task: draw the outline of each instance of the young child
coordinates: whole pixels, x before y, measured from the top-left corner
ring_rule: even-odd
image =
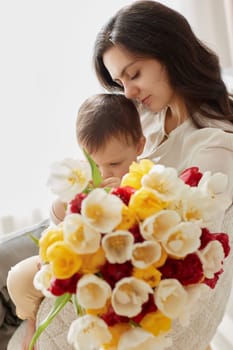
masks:
[[[145,138],[142,132],[139,115],[136,107],[133,102],[129,100],[121,94],[98,94],[87,99],[81,106],[78,113],[76,128],[76,134],[78,143],[80,147],[85,149],[91,156],[98,166],[103,178],[102,187],[115,187],[120,185],[120,181],[123,175],[127,173],[130,165],[142,153],[145,142]],[[40,268],[40,260],[39,256],[34,256],[20,262],[11,269],[8,274],[7,285],[9,293],[16,306],[17,315],[22,319],[28,319],[28,326],[24,340],[23,349],[27,349],[35,329],[35,322],[38,309],[43,297],[40,291],[36,290],[33,285],[33,279],[35,274]],[[62,221],[66,213],[65,204],[55,199],[51,209],[51,219],[56,224]]]
[[[127,99],[123,95],[117,94],[98,94],[88,98],[80,107],[76,123],[76,134],[78,145],[87,151],[98,166],[100,170],[103,180],[101,187],[116,187],[120,185],[122,176],[128,172],[129,166],[142,152],[144,147],[145,141],[142,131],[139,114],[134,104]],[[66,206],[58,200],[55,200],[52,206],[50,214],[52,221],[56,224],[63,220],[65,215]]]

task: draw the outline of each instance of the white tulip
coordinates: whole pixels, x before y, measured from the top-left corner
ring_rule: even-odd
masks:
[[[154,294],[155,303],[159,310],[166,316],[172,319],[178,318],[182,314],[188,299],[188,295],[186,290],[178,280],[174,279],[163,279],[156,288]]]
[[[131,257],[132,250],[134,239],[133,235],[129,232],[127,231],[119,230],[112,233],[107,234],[103,237],[102,242],[102,246],[105,252],[106,257],[109,262],[112,263],[123,263],[130,259]]]
[[[226,190],[228,182],[228,178],[226,174],[220,173],[216,173],[212,174],[210,171],[206,171],[203,175],[198,185],[198,188],[204,191],[206,191],[212,196],[217,194],[222,193]]]
[[[65,217],[64,222],[63,228],[64,234],[64,240],[71,246],[73,250],[79,254],[88,254],[96,252],[100,246],[101,235],[98,231],[93,229],[85,220],[80,214],[70,214]]]
[[[152,167],[148,174],[143,176],[141,182],[143,187],[149,188],[156,192],[156,195],[163,200],[170,201],[176,199],[180,196],[185,187],[184,183],[178,176],[176,169],[157,164]]]
[[[131,259],[134,266],[138,268],[143,269],[149,266],[158,261],[161,257],[161,253],[162,251],[161,246],[158,242],[154,241],[145,241],[143,242],[134,244],[132,252],[132,257]]]
[[[107,300],[111,297],[111,288],[107,282],[100,278],[94,275],[90,274],[86,274],[78,281],[77,288],[77,294],[76,292],[78,302],[83,308],[88,309],[98,309],[103,308],[106,304]]]
[[[96,350],[100,349],[101,345],[110,342],[112,337],[107,325],[102,319],[96,316],[88,315],[83,316],[73,321],[69,329],[67,338],[69,344],[73,345],[76,350]]]
[[[163,350],[166,348],[170,347],[172,344],[172,340],[164,336],[155,336],[151,333],[150,333],[139,327],[135,327],[125,332],[120,338],[118,345],[117,350],[156,350]]]
[[[45,264],[44,266],[43,264],[39,271],[37,271],[34,277],[33,281],[34,287],[42,292],[44,296],[49,297],[53,297],[53,295],[48,289],[50,286],[51,280],[53,276],[52,273],[51,265],[49,264]]]
[[[161,243],[168,254],[174,257],[180,258],[184,257],[188,254],[195,252],[199,248],[200,244],[201,229],[196,223],[188,222],[182,222],[169,230],[166,240]]]
[[[216,218],[216,216],[221,216],[224,212],[231,202],[226,194],[220,193],[216,195],[203,186],[201,187],[190,187],[188,192],[187,190],[186,195],[180,202],[181,206],[182,207],[178,210],[185,221],[193,221],[197,222],[200,226],[204,227],[208,227]]]
[[[81,193],[85,189],[92,178],[91,168],[88,162],[78,160],[69,158],[67,158],[62,161],[53,163],[51,167],[51,173],[48,180],[47,184],[53,193],[57,195],[60,199],[60,200],[64,202],[68,202],[74,198],[76,194]]]
[[[149,293],[153,293],[152,288],[145,282],[134,277],[128,277],[122,279],[116,283],[115,287],[112,293],[112,305],[115,312],[119,315],[130,317],[136,316],[141,310],[143,304],[147,301],[149,297]]]
[[[122,215],[123,203],[120,198],[114,195],[108,193],[103,189],[98,188],[89,193],[87,197],[82,201],[81,213],[86,219],[91,226],[102,233],[110,232],[120,223],[122,219]]]
[[[166,237],[168,230],[180,223],[181,219],[179,215],[176,211],[172,210],[162,210],[157,213],[145,219],[140,225],[140,231],[143,237],[148,240],[162,241],[167,238]]]
[[[222,245],[219,241],[215,240],[214,241],[210,241],[201,251],[198,251],[198,255],[202,263],[204,274],[207,278],[213,278],[215,273],[219,272],[221,270],[224,258],[224,251]]]

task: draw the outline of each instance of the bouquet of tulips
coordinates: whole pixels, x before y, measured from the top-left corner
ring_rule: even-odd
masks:
[[[48,184],[51,189],[67,206],[65,219],[59,225],[50,227],[44,231],[39,241],[39,254],[44,263],[35,276],[34,283],[47,297],[55,297],[54,308],[37,330],[31,344],[31,349],[41,333],[66,303],[71,300],[77,312],[77,319],[71,323],[67,336],[68,342],[77,350],[109,349],[113,350],[152,349],[162,350],[173,345],[170,336],[174,319],[179,321],[182,326],[187,326],[191,315],[197,308],[200,296],[214,288],[223,269],[223,263],[230,251],[227,233],[213,233],[210,228],[213,221],[227,207],[227,201],[223,193],[227,182],[226,176],[220,173],[213,174],[209,172],[201,173],[197,167],[186,169],[179,176],[175,169],[154,163],[147,159],[132,163],[128,173],[123,177],[120,188],[100,188],[101,177],[97,167],[86,153],[87,162],[70,159],[66,159],[53,165]]]

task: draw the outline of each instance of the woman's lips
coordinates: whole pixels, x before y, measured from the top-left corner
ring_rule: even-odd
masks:
[[[150,103],[150,95],[148,96],[143,99],[142,99],[141,103],[148,106]]]

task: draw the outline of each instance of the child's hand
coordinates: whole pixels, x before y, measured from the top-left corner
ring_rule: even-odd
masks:
[[[41,258],[37,263],[37,267],[38,271],[41,269],[42,263],[43,265]]]
[[[66,204],[57,199],[52,203],[52,206],[50,212],[50,217],[53,223],[56,225],[63,221],[66,214]]]
[[[104,179],[100,186],[103,187],[111,187],[109,188],[115,187],[119,187],[121,182],[121,179],[116,177],[110,177],[105,179]]]

